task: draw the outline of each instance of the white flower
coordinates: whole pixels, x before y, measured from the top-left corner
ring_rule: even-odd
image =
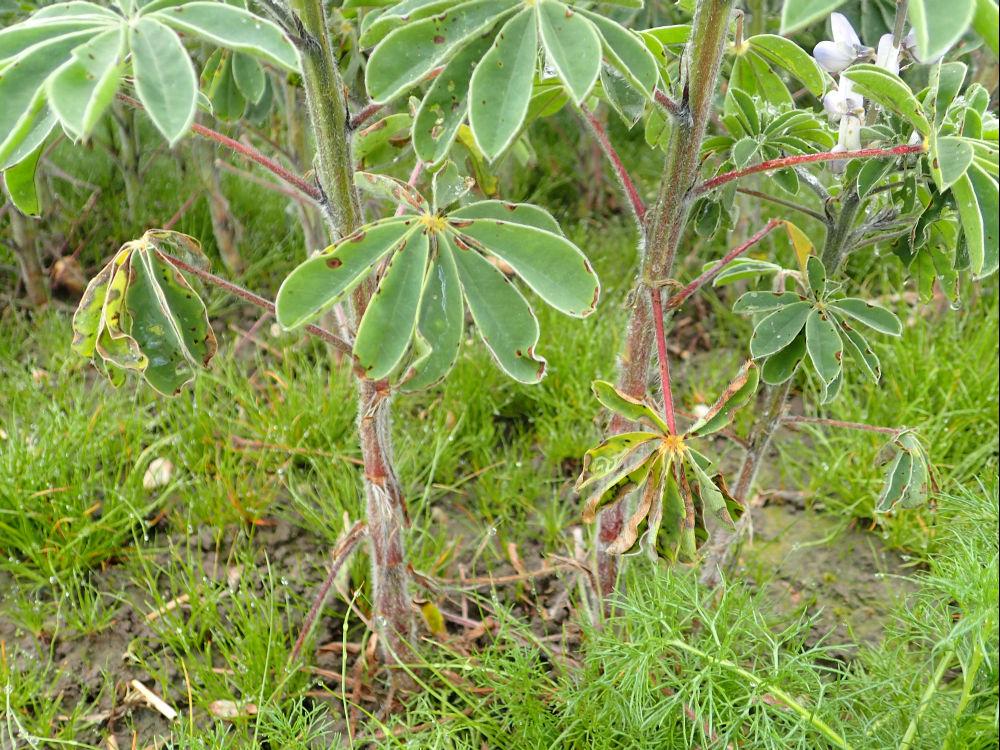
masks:
[[[875,65],[884,69],[898,76],[900,66],[899,62],[900,48],[893,45],[893,34],[885,34],[880,38],[877,49]]]
[[[842,118],[840,122],[839,137],[838,142],[831,152],[836,153],[859,150],[861,146],[861,131],[862,123],[859,116],[851,114]],[[846,168],[846,160],[829,162],[830,171],[836,174],[842,173]]]
[[[846,17],[839,13],[832,13],[831,18],[831,23],[834,41],[823,41],[817,44],[814,50],[813,55],[817,62],[827,71],[834,74],[839,73],[860,59],[870,56],[873,50],[863,45],[854,29]]]
[[[862,113],[864,109],[864,98],[853,91],[853,82],[846,78],[840,78],[837,88],[829,90],[823,99],[824,108],[831,121],[837,122],[847,115],[856,115]]]

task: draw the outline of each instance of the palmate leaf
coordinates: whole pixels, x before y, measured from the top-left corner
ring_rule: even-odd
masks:
[[[894,512],[897,508],[912,509],[925,504],[930,490],[934,485],[929,462],[925,451],[913,431],[905,431],[898,435],[883,451],[892,451],[896,453],[890,463],[883,488],[875,507],[876,513],[882,514]]]
[[[200,249],[194,239],[157,229],[125,245],[88,285],[73,319],[73,350],[82,356],[92,358],[115,386],[122,384],[126,370],[138,371],[159,394],[173,395],[192,379],[197,369],[208,365],[216,350],[216,340],[208,320],[204,304],[183,276],[161,253],[161,247],[172,249],[183,246],[188,254],[200,254]]]
[[[604,61],[646,100],[650,97],[660,74],[656,61],[639,36],[611,20],[556,0],[541,0],[524,4],[511,0],[472,0],[457,3],[405,0],[386,10],[361,33],[362,45],[375,45],[366,67],[366,85],[373,100],[383,104],[416,85],[438,66],[444,66],[436,80],[431,84],[417,112],[413,128],[414,149],[423,161],[435,165],[446,157],[467,115],[478,148],[490,162],[507,150],[528,118],[547,108],[545,102],[534,106],[536,73],[553,69],[564,90],[577,104],[593,89]],[[546,103],[562,106],[555,90],[545,95]]]
[[[277,321],[287,329],[300,326],[344,297],[385,260],[390,261],[361,322],[353,351],[361,372],[374,380],[392,375],[406,391],[426,387],[440,380],[455,362],[464,326],[463,299],[481,336],[499,366],[512,377],[524,383],[536,383],[544,374],[545,360],[534,352],[539,338],[538,322],[526,298],[496,265],[502,260],[549,304],[568,314],[581,317],[592,313],[600,285],[581,251],[566,238],[550,215],[539,207],[484,200],[447,213],[428,213],[428,202],[414,188],[388,177],[359,172],[357,184],[420,215],[405,214],[373,223],[297,267],[282,284],[276,299]],[[468,182],[448,163],[433,176],[435,204],[453,204],[468,188]]]
[[[259,62],[243,55],[251,55],[290,70],[298,69],[299,59],[294,46],[276,25],[239,7],[220,2],[169,0],[153,3],[124,3],[120,14],[88,2],[57,3],[42,9],[23,21],[0,32],[0,94],[4,106],[0,112],[0,162],[5,162],[30,130],[44,104],[56,114],[66,133],[75,140],[88,137],[112,100],[130,62],[136,93],[156,126],[172,145],[187,132],[193,119],[198,93],[193,67],[177,31],[188,37],[198,37],[234,51],[238,76],[232,87],[247,89],[240,96],[257,103],[268,87]]]

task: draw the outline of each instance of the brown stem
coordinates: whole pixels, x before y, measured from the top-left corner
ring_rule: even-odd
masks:
[[[826,223],[827,219],[823,214],[806,206],[774,196],[764,192],[745,188],[737,188],[738,193],[750,196],[779,205],[784,207],[804,214],[821,222]]]
[[[742,538],[752,527],[752,516],[748,501],[752,487],[775,432],[785,419],[784,413],[792,381],[791,377],[785,384],[768,388],[764,391],[765,411],[752,430],[742,466],[732,493],[733,497],[744,506],[744,511],[735,528],[730,530],[720,526],[712,531],[712,539],[707,548],[700,579],[704,585],[716,586],[735,558]]]
[[[665,307],[667,311],[671,311],[679,307],[697,290],[714,280],[728,264],[746,252],[775,228],[783,222],[773,218],[759,231],[745,242],[732,250],[711,268],[704,272],[668,300]]]
[[[12,234],[12,249],[16,257],[21,277],[29,303],[36,308],[45,305],[49,299],[49,291],[44,269],[38,254],[37,245],[32,226],[16,208],[11,208],[10,215]]]
[[[385,660],[391,665],[406,660],[415,633],[404,544],[405,510],[402,490],[395,472],[391,446],[390,395],[387,383],[360,379],[358,385],[358,428],[365,471],[366,504],[374,599],[374,621]],[[291,0],[290,4],[308,37],[302,52],[303,79],[316,149],[316,170],[327,221],[334,236],[343,236],[358,228],[364,222],[355,183],[345,88],[335,61],[322,0]],[[353,292],[352,303],[355,320],[361,320],[374,291],[374,280],[370,278]]]
[[[160,251],[162,257],[179,269],[195,276],[210,284],[226,291],[249,303],[266,310],[271,313],[275,313],[275,306],[271,301],[210,272],[192,265],[166,252]],[[348,355],[352,355],[352,347],[347,341],[327,330],[314,325],[307,325],[303,328],[310,334],[323,340],[337,350]]]
[[[673,118],[678,119],[685,119],[687,114],[682,105],[676,101],[660,88],[654,88],[654,101]]]
[[[610,163],[628,200],[633,212],[641,227],[645,218],[646,208],[632,178],[613,145],[602,123],[586,105],[581,104],[580,109],[585,121],[589,126],[604,154]]]
[[[366,525],[363,521],[358,521],[342,538],[331,553],[331,564],[326,578],[318,590],[313,603],[304,621],[299,635],[289,655],[288,663],[292,664],[298,659],[305,642],[311,633],[321,610],[325,603],[336,577],[352,550],[365,533]]]
[[[817,417],[797,416],[785,416],[782,420],[782,424],[813,424],[821,426],[825,426],[897,436],[908,429],[904,427],[900,428],[896,428],[872,425],[864,423],[838,420]]]
[[[691,190],[691,197],[697,197],[731,181],[753,174],[811,163],[872,158],[891,158],[922,153],[927,149],[922,145],[912,145],[903,144],[888,148],[869,148],[852,151],[834,152],[825,152],[788,156],[762,162],[745,168],[724,173],[704,182]]]
[[[732,8],[733,0],[699,0],[692,22],[692,31],[682,59],[680,89],[684,93],[679,106],[684,114],[671,129],[656,203],[647,215],[647,240],[640,273],[640,284],[648,284],[651,279],[665,279],[669,277],[691,206],[689,194],[698,177],[701,144],[709,121]],[[632,397],[641,398],[645,395],[653,341],[652,305],[646,294],[636,294],[619,365],[618,389]],[[614,588],[618,575],[618,559],[605,553],[605,549],[619,534],[624,522],[624,504],[616,503],[602,512],[599,519],[598,577],[602,594],[609,594]],[[617,417],[611,420],[610,431],[620,433],[632,428],[627,421]]]

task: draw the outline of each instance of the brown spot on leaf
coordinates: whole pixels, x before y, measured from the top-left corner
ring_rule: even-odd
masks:
[[[343,265],[342,259],[337,258],[330,258],[325,265],[332,269],[336,269]]]

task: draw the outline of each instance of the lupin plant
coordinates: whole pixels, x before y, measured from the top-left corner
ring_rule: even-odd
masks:
[[[404,503],[389,440],[390,401],[396,392],[431,387],[452,369],[465,326],[465,309],[500,367],[519,382],[535,383],[545,374],[532,307],[500,268],[508,266],[543,302],[578,318],[594,311],[600,286],[589,263],[545,209],[487,199],[487,165],[513,154],[526,124],[567,107],[577,112],[606,155],[636,220],[641,256],[616,384],[595,382],[595,395],[610,412],[607,440],[588,454],[579,489],[590,489],[584,516],[597,520],[597,579],[602,595],[615,589],[620,555],[641,545],[654,557],[703,563],[707,580],[718,573],[749,513],[741,514],[772,436],[785,419],[789,391],[806,362],[821,382],[824,401],[837,397],[848,365],[879,380],[879,361],[862,330],[898,336],[902,325],[891,312],[862,297],[845,261],[854,251],[874,245],[888,248],[904,263],[926,299],[936,279],[952,295],[961,273],[978,279],[997,270],[997,126],[985,88],[970,82],[954,44],[983,37],[996,53],[996,3],[992,0],[898,1],[895,21],[873,49],[863,45],[835,0],[786,0],[781,12],[783,34],[829,17],[834,36],[810,53],[777,33],[744,36],[744,19],[731,0],[687,0],[691,23],[637,30],[621,19],[642,1],[470,0],[353,1],[359,44],[369,50],[363,77],[371,102],[351,112],[322,0],[260,0],[258,14],[240,3],[120,0],[110,7],[76,0],[48,6],[0,34],[0,158],[11,195],[29,195],[37,156],[56,126],[74,141],[85,141],[114,99],[143,109],[172,146],[191,133],[227,145],[276,175],[323,210],[332,244],[291,271],[274,304],[206,271],[192,239],[156,230],[123,246],[87,291],[76,318],[77,350],[98,360],[115,382],[132,369],[162,392],[175,392],[212,353],[215,341],[187,273],[274,311],[283,327],[306,329],[350,357],[358,384],[358,429],[363,459],[376,625],[389,660],[405,656],[413,630],[404,539]],[[745,364],[720,399],[692,425],[677,426],[666,341],[673,314],[704,285],[737,282],[755,286],[736,301],[736,312],[758,316]],[[194,122],[196,113],[225,107],[220,85],[258,95],[259,65],[301,74],[315,149],[315,182],[293,174],[274,159]],[[736,227],[736,194],[746,194],[817,220],[824,234],[814,238],[788,219],[774,219],[685,285],[674,278],[678,257],[688,256],[689,228],[713,237]],[[891,465],[878,512],[920,504],[933,484],[925,453],[913,433],[902,428],[839,423],[891,434]],[[594,110],[605,104],[631,128],[640,124],[662,172],[649,208]],[[767,384],[731,493],[705,440],[755,397],[759,380]],[[414,166],[410,182],[358,168],[354,154],[409,134]],[[797,268],[745,256],[781,225],[795,250]],[[228,51],[211,57],[202,92],[187,47],[197,42]],[[310,321],[340,302],[350,307],[346,329],[334,334]],[[366,224],[359,189],[380,199],[388,214]],[[773,174],[773,193],[746,189],[740,181],[756,174]],[[649,392],[650,368],[658,361],[660,405]],[[468,156],[477,180],[460,173]],[[423,172],[431,199],[415,187]]]
[[[359,384],[358,424],[366,481],[368,535],[371,547],[374,619],[388,660],[406,655],[414,632],[404,545],[404,500],[391,458],[388,405],[394,391],[423,389],[441,380],[454,364],[463,335],[466,305],[499,367],[522,383],[539,382],[546,362],[535,349],[540,329],[528,301],[491,258],[507,263],[541,299],[573,317],[589,316],[598,302],[599,284],[590,264],[544,209],[525,204],[464,200],[475,182],[459,173],[445,154],[432,165],[430,202],[409,183],[355,169],[350,137],[366,115],[349,121],[340,73],[334,62],[323,4],[302,0],[285,7],[266,3],[267,19],[240,5],[212,2],[123,2],[110,7],[75,1],[45,7],[0,33],[0,98],[6,103],[0,125],[0,150],[8,192],[19,206],[31,200],[38,157],[56,126],[74,142],[86,141],[115,98],[143,109],[172,147],[192,132],[237,150],[283,179],[323,208],[334,244],[293,271],[280,290],[276,305],[210,273],[197,240],[171,231],[150,230],[137,240],[126,242],[89,285],[74,318],[74,350],[94,361],[116,387],[133,371],[164,396],[177,393],[217,351],[204,305],[185,273],[275,312],[282,326],[305,329],[351,357]],[[244,113],[247,101],[261,101],[267,88],[261,64],[303,75],[317,157],[315,186],[259,152],[194,122],[199,107],[225,120]],[[306,322],[349,296],[357,324],[344,337]],[[358,187],[399,206],[395,215],[364,225]],[[184,42],[196,40],[216,46],[199,80]],[[374,146],[361,136],[362,149]]]

